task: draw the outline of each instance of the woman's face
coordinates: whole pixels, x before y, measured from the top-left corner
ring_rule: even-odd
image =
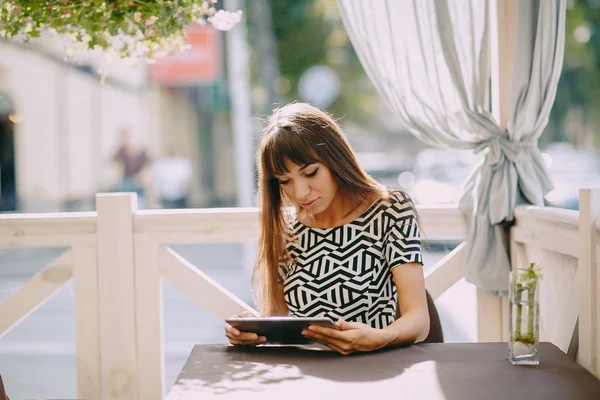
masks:
[[[311,214],[316,215],[326,210],[332,202],[338,191],[338,185],[333,177],[330,169],[322,163],[316,163],[305,165],[297,165],[287,158],[284,161],[286,167],[289,172],[285,174],[276,176],[284,193],[295,204],[304,209]]]

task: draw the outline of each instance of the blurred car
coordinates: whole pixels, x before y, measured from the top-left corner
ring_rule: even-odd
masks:
[[[411,170],[412,166],[412,159],[405,154],[396,152],[392,153],[380,152],[356,152],[357,159],[365,171],[374,179],[380,183],[391,188],[402,188],[397,179],[401,174]]]
[[[585,187],[600,187],[600,153],[595,151],[576,149],[572,145],[565,143],[555,143],[543,149],[543,155],[551,177],[554,184],[554,189],[545,196],[546,202],[548,206],[578,210],[579,206],[579,189]]]
[[[375,180],[389,188],[398,188],[402,189],[402,185],[399,183],[399,176],[400,176],[408,171],[402,169],[398,169],[391,168],[383,170],[368,170],[367,173]]]
[[[454,204],[458,202],[461,191],[467,178],[482,158],[483,154],[476,155],[467,150],[427,148],[421,151],[415,156],[412,168],[408,164],[408,158],[386,153],[359,153],[358,158],[362,165],[373,178],[386,186],[400,188],[408,192],[416,203],[421,205]],[[600,187],[600,152],[577,149],[567,143],[554,143],[543,149],[543,156],[555,188],[545,196],[546,205],[556,207],[577,210],[579,206],[579,190],[583,187]]]
[[[425,205],[446,204],[456,204],[459,199],[461,190],[470,173],[481,157],[468,150],[427,148],[423,150],[416,156],[412,180],[407,176],[399,177],[403,189],[407,191],[417,204]]]

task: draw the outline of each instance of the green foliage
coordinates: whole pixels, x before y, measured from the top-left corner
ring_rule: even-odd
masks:
[[[535,343],[536,339],[534,328],[535,316],[535,299],[538,282],[543,276],[541,266],[535,263],[530,263],[528,268],[517,268],[513,270],[514,280],[514,297],[517,302],[515,331],[513,336],[515,341],[519,341],[527,344],[531,344]],[[527,293],[527,301],[526,303],[528,312],[527,321],[527,332],[523,333],[521,329],[522,313],[523,301],[522,297],[525,292]]]
[[[137,60],[141,58],[148,60],[176,51],[180,51],[185,42],[184,27],[190,24],[211,22],[217,12],[212,4],[216,1],[196,0],[160,0],[152,1],[130,0],[14,0],[2,2],[0,6],[0,36],[9,39],[22,35],[26,43],[31,38],[39,37],[43,29],[70,37],[75,44],[90,49],[95,49],[127,59]],[[68,53],[75,52],[73,47]]]
[[[280,62],[280,75],[291,78],[293,82],[292,89],[288,95],[293,98],[298,98],[297,83],[303,72],[313,65],[326,63],[326,40],[331,32],[331,27],[326,24],[322,16],[316,11],[312,0],[286,0],[282,1],[270,1],[273,19],[273,28],[276,41],[277,54]]]
[[[349,40],[339,16],[335,0],[270,0],[273,30],[281,78],[290,82],[289,89],[280,93],[285,101],[299,100],[298,89],[298,82],[305,71],[313,65],[326,65],[336,72],[341,82],[340,97],[327,109],[337,117],[346,117],[357,123],[368,124],[375,120],[377,108],[375,107],[378,97],[377,93],[366,76]]]
[[[551,116],[552,120],[559,128],[555,129],[550,139],[555,140],[574,140],[574,138],[566,136],[570,133],[565,131],[564,121],[571,110],[580,110],[583,116],[582,122],[595,127],[587,131],[595,133],[595,144],[600,147],[600,114],[598,110],[600,110],[600,0],[571,0],[566,15],[566,26],[565,49],[563,69],[557,92],[555,101]]]

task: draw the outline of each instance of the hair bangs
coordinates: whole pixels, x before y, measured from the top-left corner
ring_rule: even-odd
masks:
[[[263,155],[263,161],[266,172],[272,177],[290,172],[285,165],[285,158],[298,165],[302,166],[322,161],[317,156],[315,150],[304,140],[296,133],[285,128],[280,128],[277,133],[272,135]]]

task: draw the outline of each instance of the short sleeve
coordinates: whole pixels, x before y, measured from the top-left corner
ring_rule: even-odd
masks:
[[[389,267],[393,268],[400,265],[413,262],[422,263],[422,257],[420,233],[417,218],[412,201],[406,195],[401,194],[393,196],[394,199],[388,211],[389,223],[384,242],[385,250],[385,256]]]

